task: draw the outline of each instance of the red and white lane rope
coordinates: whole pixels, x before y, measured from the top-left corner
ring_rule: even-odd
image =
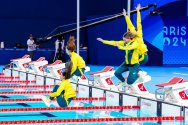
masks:
[[[44,94],[49,94],[53,91],[26,91],[28,92],[22,91],[21,92],[19,91],[17,92],[0,92],[0,95],[31,95]]]
[[[69,107],[63,108],[59,107],[47,108],[10,108],[0,109],[0,111],[1,113],[6,112],[39,112],[54,111],[67,111],[74,110],[72,111],[79,110],[115,110],[130,109],[138,109],[141,107],[137,106],[88,106],[86,107]]]
[[[1,125],[4,124],[10,124],[8,125],[13,124],[54,124],[52,123],[56,124],[61,123],[59,124],[68,123],[88,123],[95,122],[93,123],[106,122],[121,122],[126,121],[131,122],[140,121],[144,122],[142,121],[150,121],[152,122],[157,121],[155,122],[164,121],[183,121],[184,119],[184,117],[182,116],[164,116],[162,117],[134,117],[126,118],[128,117],[120,118],[91,118],[75,119],[60,119],[44,120],[24,120],[8,121],[0,121],[0,123]]]
[[[24,99],[1,99],[0,102],[3,103],[13,103],[28,102],[39,102],[43,100],[39,98],[26,98]],[[89,98],[85,98],[81,97],[83,98],[75,98],[72,100],[77,101],[105,101],[106,99],[107,98],[101,97],[97,97]]]
[[[53,92],[51,91],[17,91],[13,92],[0,92],[0,95],[36,95],[40,94],[44,95],[45,94],[49,94]],[[75,92],[78,93],[78,91]]]
[[[11,84],[22,83],[28,84],[29,83],[36,83],[36,80],[8,80],[10,81],[6,80],[7,81],[0,80],[0,83],[3,84],[7,83]]]
[[[22,89],[36,88],[51,88],[55,86],[56,85],[29,85],[25,86],[0,86],[0,89],[19,89],[24,88]]]
[[[18,76],[8,76],[0,75],[0,79],[17,79],[21,77]]]

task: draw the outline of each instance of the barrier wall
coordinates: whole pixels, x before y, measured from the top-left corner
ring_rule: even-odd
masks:
[[[2,57],[4,58],[0,60],[0,65],[2,65],[9,64],[11,59],[19,58],[23,56],[28,53],[27,50],[28,49],[22,49],[7,48],[3,49],[0,49],[0,57]],[[34,60],[35,60],[41,57],[45,57],[46,61],[47,59],[50,64],[53,60],[55,53],[56,52],[52,49],[37,49],[35,52]],[[80,54],[83,58],[86,62],[87,60],[87,49],[80,49]],[[66,58],[68,58],[67,55]]]

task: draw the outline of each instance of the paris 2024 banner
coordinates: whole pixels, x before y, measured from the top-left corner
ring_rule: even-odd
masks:
[[[153,16],[150,15],[150,13],[151,9],[147,11],[141,12],[142,16],[143,34],[145,42],[148,42],[154,46],[160,51],[163,52],[163,64],[166,65],[184,65],[188,64],[188,38],[187,34],[188,14],[188,4],[187,0],[151,0],[153,1],[147,0],[145,1],[135,0],[133,6],[136,6],[138,2],[139,3],[143,6],[154,3],[156,3],[159,11],[159,15]],[[134,15],[134,20],[136,19],[136,15]]]

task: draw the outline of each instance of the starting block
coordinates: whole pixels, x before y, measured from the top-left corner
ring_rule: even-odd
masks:
[[[103,70],[96,72],[91,72],[90,75],[93,76],[93,84],[97,86],[102,87],[109,89],[113,88],[117,88],[114,84],[112,80],[111,81],[111,77],[115,76],[114,75],[114,68],[111,66],[106,66]]]
[[[30,61],[31,63],[31,57],[30,59],[29,55],[24,55],[23,57],[15,59],[12,59],[11,62],[12,68],[15,69],[25,71],[27,66],[26,63],[27,65]]]
[[[48,61],[44,59],[46,58],[44,57],[40,57],[38,60],[30,62],[31,63],[28,63],[29,72],[33,72],[37,74],[41,74],[40,75],[44,73],[43,65],[44,66],[48,64]]]
[[[188,89],[188,81],[186,81],[182,78],[178,77],[173,77],[173,78],[168,81],[168,82],[155,85],[159,87],[160,88],[156,89],[155,93],[155,97],[157,100],[173,102],[174,103],[182,103],[187,102],[188,104],[188,96],[185,91]],[[158,92],[161,90],[162,90],[162,92]]]
[[[86,76],[84,74],[80,77],[74,76],[71,78],[71,82],[73,82],[77,83],[77,82],[82,84],[85,83],[83,84],[88,84],[88,80]],[[85,73],[89,71],[90,71],[90,67],[86,66],[85,69]]]
[[[125,86],[129,88],[126,88],[129,90],[127,91],[125,90],[126,93],[134,94],[145,95],[149,94],[149,92],[144,85],[145,83],[151,80],[151,76],[147,75],[145,75],[142,79],[141,77],[142,80],[137,81],[131,85]]]
[[[45,66],[45,71],[47,75],[48,76],[53,77],[60,78],[60,75],[62,75],[62,69],[66,68],[65,67],[65,62],[64,64],[61,60],[57,60],[53,63]]]

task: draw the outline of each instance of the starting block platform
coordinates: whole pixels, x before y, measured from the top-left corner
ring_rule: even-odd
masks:
[[[114,68],[111,66],[106,66],[105,68],[100,71],[96,72],[92,72],[90,73],[90,77],[93,77],[93,81],[92,81],[93,83],[92,84],[96,86],[108,89],[116,89],[114,90],[118,89],[114,84],[112,80],[111,81],[111,77],[115,76],[114,75]]]
[[[44,74],[44,68],[43,67],[48,64],[48,61],[44,59],[46,58],[44,57],[40,57],[38,60],[30,62],[29,64],[28,62],[28,71],[32,73],[40,74]]]
[[[66,68],[65,67],[65,63],[64,63],[60,60],[56,60],[54,63],[46,65],[45,68],[46,75],[50,77],[60,78],[60,76],[62,73],[62,69]]]
[[[31,57],[30,59],[29,55],[24,55],[24,56],[20,58],[14,59],[11,60],[11,67],[14,69],[25,71],[26,71],[26,68],[27,64],[31,62]]]
[[[147,89],[144,84],[147,82],[149,82],[151,80],[151,76],[147,75],[145,76],[143,76],[145,77],[141,80],[137,82],[132,84],[133,85],[128,85],[128,93],[132,94],[131,93],[133,94],[140,95],[146,95],[146,96],[150,94],[148,90]],[[125,91],[126,93],[126,90]]]
[[[77,82],[85,84],[88,84],[88,79],[84,74],[80,77],[75,76],[75,80],[74,78],[70,80],[72,81],[70,82]],[[85,69],[85,73],[90,71],[90,67],[86,66]]]
[[[188,89],[188,81],[187,81],[180,77],[175,77],[171,78],[168,82],[155,85],[160,88],[156,89],[155,94],[156,99],[159,100],[175,103],[179,103],[182,104],[180,103],[188,104],[188,96],[185,91]]]

